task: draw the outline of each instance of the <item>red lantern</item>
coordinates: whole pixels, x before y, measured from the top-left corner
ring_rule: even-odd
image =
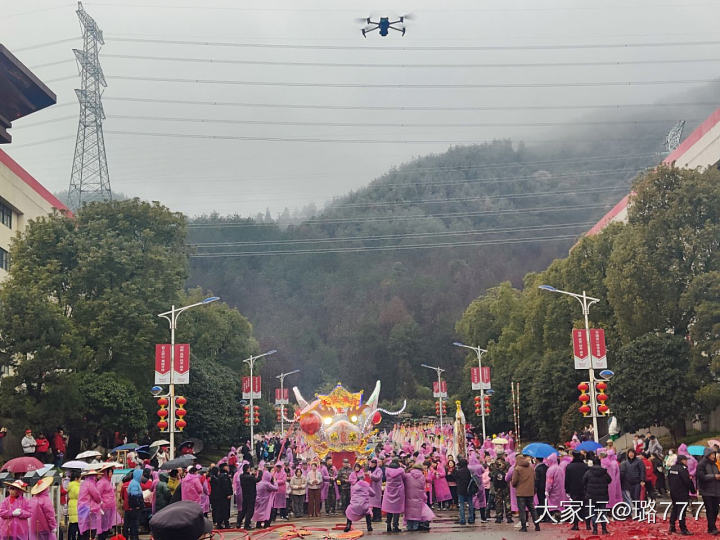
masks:
[[[178,429],[182,431],[187,425],[187,422],[181,419],[177,419],[179,420],[176,420],[175,424]]]
[[[603,391],[607,388],[607,384],[606,383],[601,381],[601,382],[596,383],[596,388],[597,390],[602,392]]]
[[[486,414],[490,414],[491,411],[489,407],[487,408],[485,408],[485,412]]]
[[[378,425],[382,420],[382,416],[380,412],[381,411],[375,411],[375,413],[374,413],[371,421],[373,425]]]
[[[187,403],[187,399],[186,398],[182,396],[178,396],[175,400],[176,404],[181,407],[185,405]]]
[[[259,412],[259,406],[255,405],[253,406],[253,410],[257,412],[258,410]]]
[[[166,397],[162,397],[157,400],[157,402],[158,406],[163,407],[167,407],[168,403],[169,405],[169,401]]]
[[[159,420],[161,421],[157,422],[157,427],[162,431],[166,430],[168,426],[168,422],[164,420]]]
[[[587,394],[581,394],[578,398],[578,400],[584,403],[586,403],[590,400],[590,396]]]
[[[168,410],[166,409],[161,409],[157,411],[157,414],[160,418],[164,418],[168,416]]]
[[[479,402],[481,400],[480,396],[475,396],[474,399],[475,402]]]
[[[600,402],[604,402],[608,400],[608,395],[604,393],[601,393],[596,396],[598,401]]]
[[[313,435],[319,431],[321,425],[321,421],[319,417],[315,414],[306,414],[301,417],[300,422],[300,426],[303,432],[309,435]]]
[[[591,409],[589,405],[584,405],[580,407],[579,406],[579,410],[582,414],[586,415],[590,413]]]
[[[600,414],[605,414],[609,411],[609,407],[607,405],[603,404],[602,404],[598,406],[598,412],[602,413]]]
[[[184,417],[186,415],[187,411],[186,409],[177,409],[175,412],[176,416],[177,416],[180,418]]]
[[[579,384],[578,383],[577,389],[582,392],[585,392],[589,390],[589,386],[588,383],[584,382],[583,382]]]

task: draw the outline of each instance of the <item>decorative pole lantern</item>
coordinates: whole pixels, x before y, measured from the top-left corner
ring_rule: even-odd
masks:
[[[578,399],[581,403],[581,405],[578,410],[586,417],[591,415],[592,411],[589,403],[591,398],[588,392],[590,390],[590,386],[589,382],[581,382],[577,387],[580,392],[580,395]]]

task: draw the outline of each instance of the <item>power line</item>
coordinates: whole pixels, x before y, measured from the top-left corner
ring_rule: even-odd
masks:
[[[68,38],[52,41],[14,49],[15,52],[19,52],[36,49],[63,43],[71,42],[75,42],[82,37],[71,37],[73,38]]]
[[[391,251],[444,248],[496,245],[506,245],[553,241],[569,240],[576,239],[578,235],[555,235],[555,236],[523,238],[514,239],[439,243],[431,244],[406,245],[396,246],[373,246],[338,248],[322,249],[260,251],[198,254],[191,254],[190,257],[198,259],[203,258],[239,257],[285,255],[312,254],[347,253],[359,253],[379,251]]]
[[[591,205],[559,206],[481,211],[403,216],[382,216],[358,218],[323,218],[304,220],[303,224],[328,224],[351,223],[362,223],[392,221],[410,221],[422,219],[446,219],[487,215],[517,214],[574,211],[587,209],[610,208],[611,204]],[[215,223],[197,224],[191,223],[186,226],[191,229],[216,228],[256,227],[263,226],[276,226],[276,224],[256,223]]]
[[[414,238],[492,234],[526,231],[538,231],[552,229],[579,227],[588,227],[594,224],[594,221],[584,222],[552,224],[537,226],[513,227],[504,227],[493,229],[433,232],[423,233],[412,233],[366,236],[349,236],[330,238],[319,238],[284,240],[251,241],[188,243],[190,247],[201,249],[223,247],[246,246],[285,245],[328,243],[332,243],[348,241],[375,241]]]
[[[319,67],[348,68],[384,68],[399,69],[430,68],[434,69],[459,68],[465,69],[472,68],[513,68],[556,67],[619,66],[671,64],[706,63],[720,62],[720,58],[694,58],[678,60],[670,59],[646,60],[563,62],[488,63],[358,63],[334,62],[269,61],[261,60],[179,57],[116,54],[103,54],[104,59],[110,58],[136,60],[179,62],[213,64],[276,66]],[[36,69],[75,62],[70,59],[35,65],[31,69]]]
[[[627,43],[587,44],[547,44],[503,46],[498,45],[490,46],[416,46],[412,47],[398,46],[342,45],[315,45],[267,43],[233,42],[157,39],[115,36],[111,36],[112,41],[125,42],[204,46],[251,48],[288,49],[335,50],[349,50],[416,51],[458,51],[462,50],[473,51],[508,50],[561,50],[584,49],[622,49],[656,47],[668,47],[707,46],[720,45],[720,41],[715,40],[699,41],[675,41]]]
[[[694,103],[686,102],[664,103],[614,104],[580,105],[562,104],[564,105],[498,106],[447,106],[443,105],[433,106],[364,106],[315,104],[284,104],[218,101],[187,100],[102,96],[105,101],[117,101],[151,103],[195,105],[222,106],[258,108],[318,109],[337,110],[366,110],[389,111],[478,111],[501,110],[556,110],[617,109],[639,107],[668,107],[717,106],[715,102],[702,102]],[[57,104],[54,108],[60,107]]]
[[[720,79],[688,79],[641,81],[607,81],[531,83],[340,83],[285,81],[251,81],[212,79],[177,78],[163,77],[150,77],[119,75],[113,75],[112,80],[200,84],[234,85],[245,86],[263,86],[325,88],[368,88],[391,89],[461,89],[484,88],[546,88],[569,87],[637,86],[683,84],[720,84]]]

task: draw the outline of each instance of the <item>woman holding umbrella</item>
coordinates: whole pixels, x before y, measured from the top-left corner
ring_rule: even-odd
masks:
[[[23,496],[27,489],[27,485],[19,479],[11,483],[6,483],[10,493],[0,506],[0,540],[29,540],[28,522],[31,514],[28,502]]]

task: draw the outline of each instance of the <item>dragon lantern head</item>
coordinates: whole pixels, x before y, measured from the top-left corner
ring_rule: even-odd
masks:
[[[381,383],[377,381],[375,388],[367,401],[363,404],[361,391],[353,394],[338,384],[328,395],[316,395],[316,399],[310,404],[303,398],[297,387],[292,388],[300,408],[296,414],[299,419],[300,427],[305,434],[307,441],[317,454],[322,457],[331,452],[349,451],[364,454],[371,452],[367,448],[369,440],[374,433],[373,426],[381,421],[381,415],[378,409],[378,401]]]

